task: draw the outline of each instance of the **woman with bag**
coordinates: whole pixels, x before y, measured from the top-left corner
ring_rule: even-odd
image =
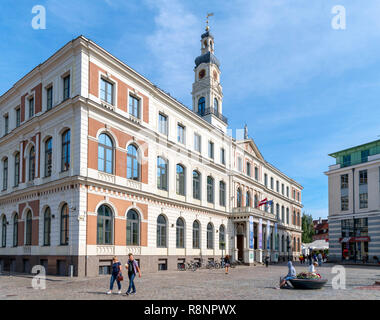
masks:
[[[113,287],[115,281],[117,282],[118,290],[118,294],[121,294],[121,282],[123,279],[121,271],[122,269],[121,263],[118,260],[116,256],[114,256],[112,262],[112,270],[110,282],[110,288],[108,292],[107,293],[108,295],[112,293]]]

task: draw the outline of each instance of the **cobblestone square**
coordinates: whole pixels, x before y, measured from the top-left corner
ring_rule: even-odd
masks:
[[[32,288],[32,276],[22,275],[11,276],[4,274],[0,276],[0,300],[23,300],[27,299],[38,300],[98,300],[121,300],[125,299],[136,300],[140,299],[149,300],[229,300],[266,299],[280,300],[295,299],[337,300],[346,299],[360,300],[367,299],[380,300],[380,286],[366,287],[374,285],[375,281],[380,281],[380,267],[345,266],[346,274],[346,290],[333,290],[332,285],[332,278],[336,275],[331,272],[333,264],[327,264],[318,268],[318,272],[329,281],[322,290],[276,290],[280,277],[287,274],[287,268],[285,264],[280,265],[247,267],[249,266],[242,266],[231,269],[230,274],[225,274],[223,269],[213,270],[202,269],[195,272],[189,271],[163,271],[156,273],[143,273],[141,278],[136,278],[137,294],[133,296],[124,296],[127,286],[127,280],[123,281],[122,288],[123,295],[117,295],[117,287],[115,282],[113,295],[105,295],[109,285],[109,276],[103,276],[88,278],[79,278],[47,277],[45,290],[36,290]],[[297,272],[306,271],[306,265],[295,264]]]

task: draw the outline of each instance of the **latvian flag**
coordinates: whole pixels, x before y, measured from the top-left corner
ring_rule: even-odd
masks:
[[[259,207],[263,205],[267,205],[269,206],[273,204],[273,201],[271,200],[267,201],[269,200],[266,198],[260,201],[258,207],[259,205]]]

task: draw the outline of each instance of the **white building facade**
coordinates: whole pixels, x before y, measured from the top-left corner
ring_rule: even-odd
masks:
[[[214,39],[208,29],[202,36],[202,55],[196,59],[195,76],[193,87],[193,110],[189,109],[93,42],[81,36],[70,42],[20,80],[0,98],[1,127],[0,150],[1,164],[0,180],[2,187],[0,198],[0,265],[3,270],[30,272],[33,265],[44,265],[48,274],[68,275],[71,269],[75,276],[91,276],[109,272],[112,256],[117,255],[122,262],[126,262],[128,253],[133,252],[144,271],[175,269],[180,262],[201,259],[218,259],[226,253],[247,263],[262,261],[264,255],[268,255],[274,260],[297,257],[300,251],[301,231],[301,196],[302,186],[266,162],[252,139],[236,140],[227,135],[227,121],[222,112],[223,98],[220,76],[219,62],[214,55]],[[265,198],[273,201],[272,206],[257,206]]]
[[[380,257],[380,140],[375,141],[330,154],[332,157],[336,158],[336,164],[330,166],[326,174],[328,177],[329,199],[329,259],[333,261],[339,261],[344,260],[360,262],[364,260],[370,262],[377,262],[376,257]]]

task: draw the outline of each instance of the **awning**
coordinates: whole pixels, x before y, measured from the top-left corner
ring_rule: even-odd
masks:
[[[340,243],[355,242],[370,242],[370,237],[368,236],[364,236],[362,237],[350,237],[340,238],[339,241]]]

